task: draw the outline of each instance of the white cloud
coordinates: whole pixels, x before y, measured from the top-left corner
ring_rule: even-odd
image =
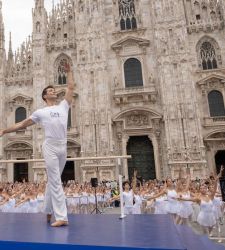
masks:
[[[6,48],[8,51],[9,35],[10,30],[12,34],[12,41],[13,51],[14,51],[25,41],[28,36],[32,34],[32,8],[34,8],[35,4],[35,0],[2,0],[2,8],[5,31]],[[51,9],[52,5],[52,0],[45,0],[45,6],[48,13]],[[59,1],[60,0],[56,0],[53,2],[58,3]]]

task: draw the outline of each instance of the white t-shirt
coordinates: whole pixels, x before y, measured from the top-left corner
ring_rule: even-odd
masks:
[[[134,198],[133,191],[131,190],[128,192],[123,191],[123,195],[124,205],[126,207],[133,207],[133,200]]]
[[[37,110],[29,117],[36,123],[40,123],[44,129],[45,131],[45,136],[46,138],[57,139],[66,139],[67,134],[67,130],[68,112],[70,107],[66,99],[62,100],[59,105],[49,106]]]

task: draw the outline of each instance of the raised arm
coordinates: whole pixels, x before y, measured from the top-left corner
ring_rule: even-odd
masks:
[[[24,199],[20,200],[16,203],[15,207],[17,207],[29,200],[29,198],[27,197]]]
[[[180,198],[173,198],[180,201],[191,201],[194,202],[199,203],[202,201],[200,199],[196,197],[197,198],[187,198],[189,199],[178,197]]]
[[[132,189],[135,190],[137,185],[137,170],[134,170],[134,173],[132,183]]]
[[[27,127],[35,124],[33,120],[29,118],[26,119],[20,122],[13,125],[13,126],[6,129],[4,129],[0,130],[0,137],[4,135],[5,134],[18,131],[18,130],[25,129]]]
[[[148,200],[152,200],[160,197],[161,196],[165,195],[167,193],[166,190],[167,189],[163,189],[162,191],[155,195],[147,199]]]
[[[219,179],[222,175],[224,168],[224,167],[222,164],[220,170],[219,174],[215,177],[214,186],[213,192],[211,194],[211,198],[213,199],[216,193],[217,189],[218,181]]]
[[[190,191],[189,190],[191,179],[191,175],[189,172],[187,175],[186,187],[184,191],[186,192]]]
[[[72,74],[71,68],[68,62],[64,65],[64,69],[67,74],[67,88],[65,96],[65,98],[69,104],[71,104],[73,99],[73,96],[75,85],[73,77],[73,72]]]
[[[0,206],[4,205],[5,203],[9,201],[9,199],[8,195],[2,195],[3,199],[0,203]]]

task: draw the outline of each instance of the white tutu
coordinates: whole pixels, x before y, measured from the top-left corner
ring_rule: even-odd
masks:
[[[186,219],[190,217],[193,213],[192,202],[188,201],[180,201],[178,206],[178,210],[177,214],[182,218],[185,218]],[[183,194],[182,197],[182,198],[186,199],[190,199],[190,195],[188,192],[187,194]]]
[[[19,210],[16,210],[20,213],[27,213],[28,211],[29,205],[29,201],[27,201],[25,202],[20,205],[19,205],[17,209]]]
[[[87,194],[83,194],[80,198],[80,204],[83,205],[87,205],[89,203],[88,196]]]
[[[95,195],[94,194],[90,194],[89,199],[89,203],[91,204],[95,204]]]
[[[38,195],[40,194],[37,195],[38,205],[38,212],[42,212],[43,211],[44,201],[44,195],[42,194]]]
[[[2,206],[2,212],[13,212],[13,211],[15,207],[15,199],[9,199],[9,201]]]
[[[141,211],[142,199],[140,195],[135,195],[134,193],[134,198],[135,204],[133,206],[133,214],[141,214]]]
[[[192,204],[193,212],[192,217],[192,221],[197,222],[197,219],[200,212],[200,207],[198,203],[194,203]]]
[[[166,197],[165,196],[161,196],[161,197],[155,199],[154,206],[154,214],[167,214],[167,210],[166,208],[167,202],[165,201]]]
[[[36,199],[30,199],[28,205],[28,207],[27,212],[30,213],[38,213],[38,209],[39,211],[38,206],[38,200]]]
[[[213,211],[213,202],[210,200],[209,202],[203,201],[201,201],[200,208],[200,212],[197,218],[197,221],[201,226],[210,227],[214,226],[216,223],[216,219],[215,215]]]
[[[130,207],[125,206],[124,209],[124,214],[126,215],[133,214],[133,207],[134,206]]]
[[[176,199],[177,197],[177,192],[174,190],[168,190],[167,193],[167,200],[166,209],[167,213],[176,214],[177,214],[178,210],[179,203],[178,202]]]
[[[213,211],[217,220],[222,217],[223,217],[222,210],[222,202],[220,198],[221,197],[215,197],[213,200]]]
[[[73,203],[75,207],[79,206],[80,204],[80,197],[77,193],[76,195],[74,195],[73,199]]]

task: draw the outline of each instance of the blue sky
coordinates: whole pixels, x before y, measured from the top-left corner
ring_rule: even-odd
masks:
[[[3,16],[5,27],[5,31],[6,49],[8,49],[9,32],[11,31],[12,33],[13,50],[15,51],[30,34],[31,34],[32,30],[32,8],[33,8],[35,4],[35,0],[2,0],[2,8]],[[45,6],[48,12],[51,10],[52,4],[52,0],[45,0]],[[59,2],[59,0],[54,0],[55,4]]]

